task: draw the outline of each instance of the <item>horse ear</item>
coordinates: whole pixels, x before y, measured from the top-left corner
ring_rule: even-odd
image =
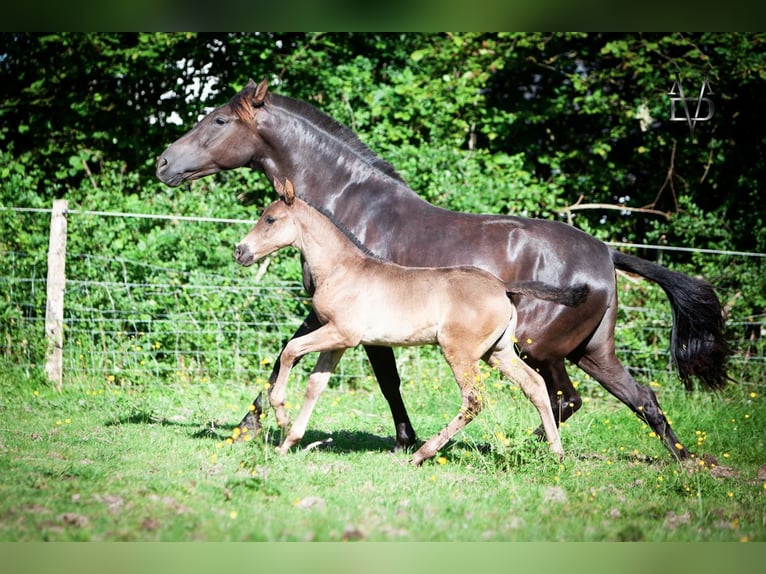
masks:
[[[284,200],[287,205],[292,205],[295,199],[295,195],[294,188],[292,182],[288,179],[286,179],[285,186]]]
[[[252,79],[250,81],[248,84],[249,87],[252,83],[255,87],[255,91],[252,97],[251,104],[256,107],[262,105],[267,94],[268,90],[268,81],[265,77],[256,87]]]
[[[274,180],[274,187],[280,197],[284,197],[285,189],[282,183],[275,177]]]

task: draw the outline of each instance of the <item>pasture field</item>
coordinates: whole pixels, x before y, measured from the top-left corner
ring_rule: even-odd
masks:
[[[538,422],[533,406],[496,374],[487,374],[486,410],[434,459],[418,469],[408,465],[406,453],[388,453],[394,434],[387,406],[373,379],[329,388],[318,404],[302,447],[322,441],[317,447],[280,456],[273,452],[276,428],[270,412],[262,436],[248,442],[230,444],[226,439],[253,397],[255,385],[202,382],[124,386],[100,379],[69,381],[60,393],[10,367],[0,372],[0,541],[653,541],[766,541],[766,391],[762,379],[731,385],[721,394],[687,393],[676,379],[651,381],[677,433],[701,457],[685,465],[673,461],[647,427],[593,381],[579,379],[579,388],[586,400],[580,412],[561,428],[566,457],[561,464],[529,435]],[[457,410],[460,397],[453,379],[424,376],[403,382],[403,395],[421,440],[436,432]],[[295,417],[304,386],[300,373],[293,373],[288,399]]]

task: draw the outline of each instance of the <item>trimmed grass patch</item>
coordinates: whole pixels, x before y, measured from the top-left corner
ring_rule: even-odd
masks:
[[[699,457],[685,465],[674,462],[646,426],[593,382],[579,386],[586,400],[580,412],[561,429],[566,458],[561,465],[531,436],[538,423],[536,412],[523,396],[492,373],[487,380],[486,410],[434,460],[419,468],[409,466],[406,453],[389,453],[394,434],[387,404],[371,380],[352,390],[329,389],[320,400],[302,446],[320,441],[317,447],[280,456],[273,452],[276,430],[271,413],[266,420],[266,435],[242,444],[225,441],[252,399],[253,389],[223,383],[121,387],[96,381],[68,384],[60,394],[8,371],[0,374],[0,541],[78,540],[429,541],[594,541],[611,540],[678,541],[766,541],[766,447],[764,443],[765,393],[753,384],[732,385],[719,395],[684,392],[674,380],[653,385],[678,434]],[[403,383],[403,394],[420,439],[436,432],[459,407],[459,394],[453,380],[431,378]],[[292,380],[289,398],[294,415],[302,401],[303,381]]]

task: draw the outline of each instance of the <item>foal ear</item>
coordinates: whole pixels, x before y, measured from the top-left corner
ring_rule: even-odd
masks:
[[[251,78],[248,84],[248,88],[252,85],[255,86],[255,91],[251,98],[251,104],[255,107],[262,105],[267,94],[268,90],[268,81],[266,77],[256,86]]]
[[[284,200],[287,205],[292,205],[295,199],[295,195],[294,188],[292,182],[288,179],[286,179],[284,193]]]
[[[284,196],[285,189],[282,183],[275,177],[273,181],[275,190],[280,197]]]

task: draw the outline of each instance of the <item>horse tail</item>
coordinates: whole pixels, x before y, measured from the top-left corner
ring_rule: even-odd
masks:
[[[545,300],[551,301],[572,307],[576,306],[583,302],[589,293],[589,288],[587,284],[582,283],[569,287],[556,287],[546,283],[538,281],[520,281],[514,282],[506,282],[506,292],[510,295],[514,294],[523,295]]]
[[[724,319],[722,307],[712,285],[706,281],[673,271],[638,257],[611,250],[611,258],[616,268],[639,275],[656,283],[664,290],[670,301],[673,320],[671,335],[671,356],[683,383],[689,391],[692,387],[692,377],[696,376],[708,390],[717,390],[723,388],[729,379],[726,369],[731,349],[724,336]]]

